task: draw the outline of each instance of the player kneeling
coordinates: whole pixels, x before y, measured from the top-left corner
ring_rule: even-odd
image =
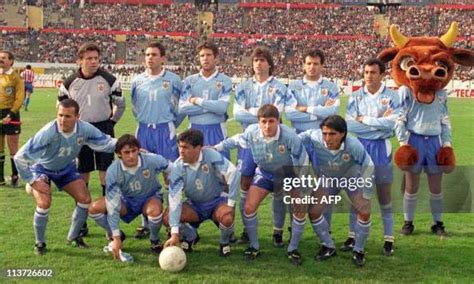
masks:
[[[118,259],[124,238],[123,234],[119,228],[119,222],[120,218],[128,224],[137,217],[142,214],[148,217],[149,223],[151,248],[152,252],[157,254],[161,252],[162,245],[159,239],[159,231],[162,224],[162,199],[161,186],[158,180],[159,174],[164,171],[169,172],[171,168],[171,164],[162,156],[150,153],[140,153],[140,142],[132,135],[125,134],[118,139],[115,150],[119,158],[111,164],[107,170],[106,177],[106,195],[93,202],[89,209],[89,214],[96,222],[100,226],[106,230],[108,236],[111,236],[112,242],[112,254],[114,259]]]
[[[213,220],[219,227],[221,231],[220,246],[220,256],[230,256],[230,238],[234,229],[234,207],[239,189],[240,179],[240,174],[233,164],[217,151],[209,148],[203,148],[203,134],[198,130],[190,129],[178,135],[178,145],[180,157],[175,162],[170,175],[169,206],[165,213],[164,222],[171,227],[171,236],[164,246],[177,246],[181,238],[183,242],[183,248],[187,251],[192,251],[192,245],[198,241],[197,229],[202,222],[209,219]],[[184,203],[181,202],[183,192],[187,199]],[[225,191],[228,185],[229,190],[228,197]]]

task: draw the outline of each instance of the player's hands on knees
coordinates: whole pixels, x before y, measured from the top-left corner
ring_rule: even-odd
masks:
[[[112,248],[112,256],[114,260],[120,260],[121,241],[120,236],[118,236],[118,237],[113,237]]]
[[[37,178],[32,184],[30,184],[32,188],[40,193],[44,194],[48,194],[50,192],[50,188],[48,183],[41,178]]]
[[[8,116],[6,116],[6,117],[2,119],[2,124],[9,124],[11,120],[12,119]]]
[[[177,234],[172,234],[170,238],[165,242],[164,247],[177,246],[179,245],[179,235]]]

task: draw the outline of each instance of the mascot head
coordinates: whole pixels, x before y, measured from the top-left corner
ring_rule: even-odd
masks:
[[[391,73],[393,78],[397,84],[406,86],[412,90],[416,100],[421,103],[430,104],[434,100],[436,91],[440,90],[446,86],[452,78],[455,63],[464,66],[474,66],[474,51],[465,49],[451,47],[456,40],[458,28],[458,24],[454,21],[446,34],[439,38],[435,37],[408,37],[400,33],[397,26],[391,24],[390,31],[390,35],[392,40],[396,47],[388,48],[384,49],[377,57],[386,63],[392,61],[391,66]]]

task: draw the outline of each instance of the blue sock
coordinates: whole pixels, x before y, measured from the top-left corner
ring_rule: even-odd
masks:
[[[331,229],[331,226],[333,210],[333,205],[331,204],[324,210],[323,214],[328,225],[328,231],[332,230]]]
[[[441,193],[437,194],[431,193],[430,199],[431,211],[432,212],[433,224],[436,224],[436,222],[441,222],[442,220],[443,206],[443,194]]]
[[[197,237],[197,229],[193,227],[188,223],[182,223],[180,227],[180,233],[183,240],[190,242],[194,241]]]
[[[356,233],[355,243],[354,247],[354,251],[361,252],[365,251],[364,250],[365,245],[369,235],[371,224],[371,220],[370,220],[366,222],[359,220],[357,220],[355,233]]]
[[[315,233],[319,238],[322,244],[323,244],[327,247],[331,248],[335,248],[334,242],[333,241],[329,233],[329,227],[324,215],[322,215],[316,220],[311,220],[311,224]]]
[[[81,228],[86,221],[88,216],[88,210],[89,204],[84,204],[77,202],[76,207],[73,213],[72,218],[72,222],[67,238],[67,240],[71,241],[78,237]]]
[[[389,240],[393,241],[394,232],[393,227],[394,227],[393,214],[392,204],[391,202],[389,203],[384,205],[380,204],[381,214],[383,222],[384,234],[384,236],[385,240]]]
[[[99,214],[90,214],[89,216],[101,227],[106,231],[109,236],[112,236],[112,233],[109,225],[107,220],[107,216],[106,215],[102,213],[97,213]]]
[[[288,247],[288,252],[299,249],[298,248],[298,246],[303,234],[304,230],[305,223],[305,219],[299,219],[295,216],[293,214],[291,229],[291,239],[290,243]]]
[[[221,231],[220,242],[220,244],[229,244],[230,240],[230,238],[234,230],[234,223],[230,224],[232,225],[228,227],[225,226],[221,223],[219,223],[219,227]]]
[[[250,244],[252,247],[258,250],[259,249],[258,234],[258,217],[257,212],[252,213],[254,214],[248,215],[244,214],[243,222],[247,233],[249,238]]]
[[[355,230],[357,219],[357,214],[354,207],[352,206],[350,207],[349,220],[349,237],[354,238],[355,238]]]
[[[159,240],[159,232],[162,225],[162,218],[163,214],[158,215],[160,216],[154,217],[149,216],[148,219],[149,222],[148,223],[150,231],[150,240],[153,241]]]
[[[286,213],[286,205],[283,200],[284,195],[282,193],[277,195],[273,194],[272,195],[272,205],[274,224],[274,233],[282,233],[283,231],[285,221]]]
[[[411,194],[410,194],[406,192],[404,194],[403,204],[404,212],[404,217],[405,221],[413,221],[416,208],[417,197],[417,193]]]
[[[142,214],[141,216],[142,218],[141,226],[145,228],[149,228],[149,224],[147,216],[146,216]]]
[[[34,215],[34,225],[35,239],[35,243],[46,243],[45,234],[46,228],[48,221],[48,215],[49,209],[44,209],[37,207],[36,207]]]

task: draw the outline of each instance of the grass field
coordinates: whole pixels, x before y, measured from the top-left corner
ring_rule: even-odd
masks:
[[[398,233],[402,225],[401,202],[398,179],[393,186],[394,204],[398,212],[395,216],[395,256],[383,257],[381,251],[383,240],[382,226],[374,198],[373,227],[366,247],[367,264],[362,268],[357,268],[351,264],[351,255],[338,251],[338,256],[326,262],[316,262],[313,258],[319,246],[311,228],[307,225],[300,247],[304,263],[300,268],[289,264],[286,258],[286,249],[274,249],[271,244],[272,221],[269,200],[265,201],[259,212],[261,245],[264,255],[256,261],[249,263],[242,258],[243,246],[234,246],[232,256],[224,259],[218,256],[218,244],[219,230],[210,222],[204,223],[200,230],[201,240],[196,250],[188,256],[186,271],[176,274],[163,273],[158,267],[157,258],[150,253],[148,240],[137,240],[132,238],[139,218],[130,225],[122,224],[122,228],[129,237],[124,244],[124,250],[135,256],[135,263],[130,265],[112,261],[111,257],[101,252],[105,242],[103,231],[89,219],[90,235],[85,239],[91,248],[84,250],[68,247],[65,240],[70,223],[74,202],[67,194],[54,191],[47,232],[48,252],[44,257],[36,257],[33,253],[34,238],[32,219],[35,206],[33,199],[22,189],[0,188],[0,282],[15,280],[4,277],[5,269],[24,268],[52,268],[55,276],[47,281],[96,283],[113,282],[289,282],[321,282],[326,281],[349,282],[472,282],[474,274],[474,225],[472,213],[445,214],[445,222],[449,237],[442,239],[430,234],[431,217],[427,210],[426,189],[419,199],[418,213],[415,220],[415,234],[405,238]],[[453,141],[459,166],[458,173],[445,179],[445,196],[456,196],[464,212],[471,212],[472,204],[469,184],[473,182],[474,134],[472,127],[474,120],[474,101],[467,99],[449,99],[449,105],[453,128]],[[21,145],[47,122],[55,118],[55,100],[56,90],[48,89],[35,91],[29,112],[22,112],[23,128],[21,138]],[[334,215],[332,232],[338,248],[346,238],[348,226],[347,213]],[[130,111],[129,98],[126,113],[116,127],[117,135],[134,132],[136,126]],[[101,191],[97,181],[97,176],[93,176],[91,187],[94,199],[99,197]],[[237,133],[240,129],[234,120],[228,123],[229,135]],[[236,233],[240,234],[242,226],[239,215],[236,222]],[[10,164],[6,163],[6,172],[10,171]],[[459,196],[454,189],[464,193]],[[345,110],[345,98],[341,110]]]

